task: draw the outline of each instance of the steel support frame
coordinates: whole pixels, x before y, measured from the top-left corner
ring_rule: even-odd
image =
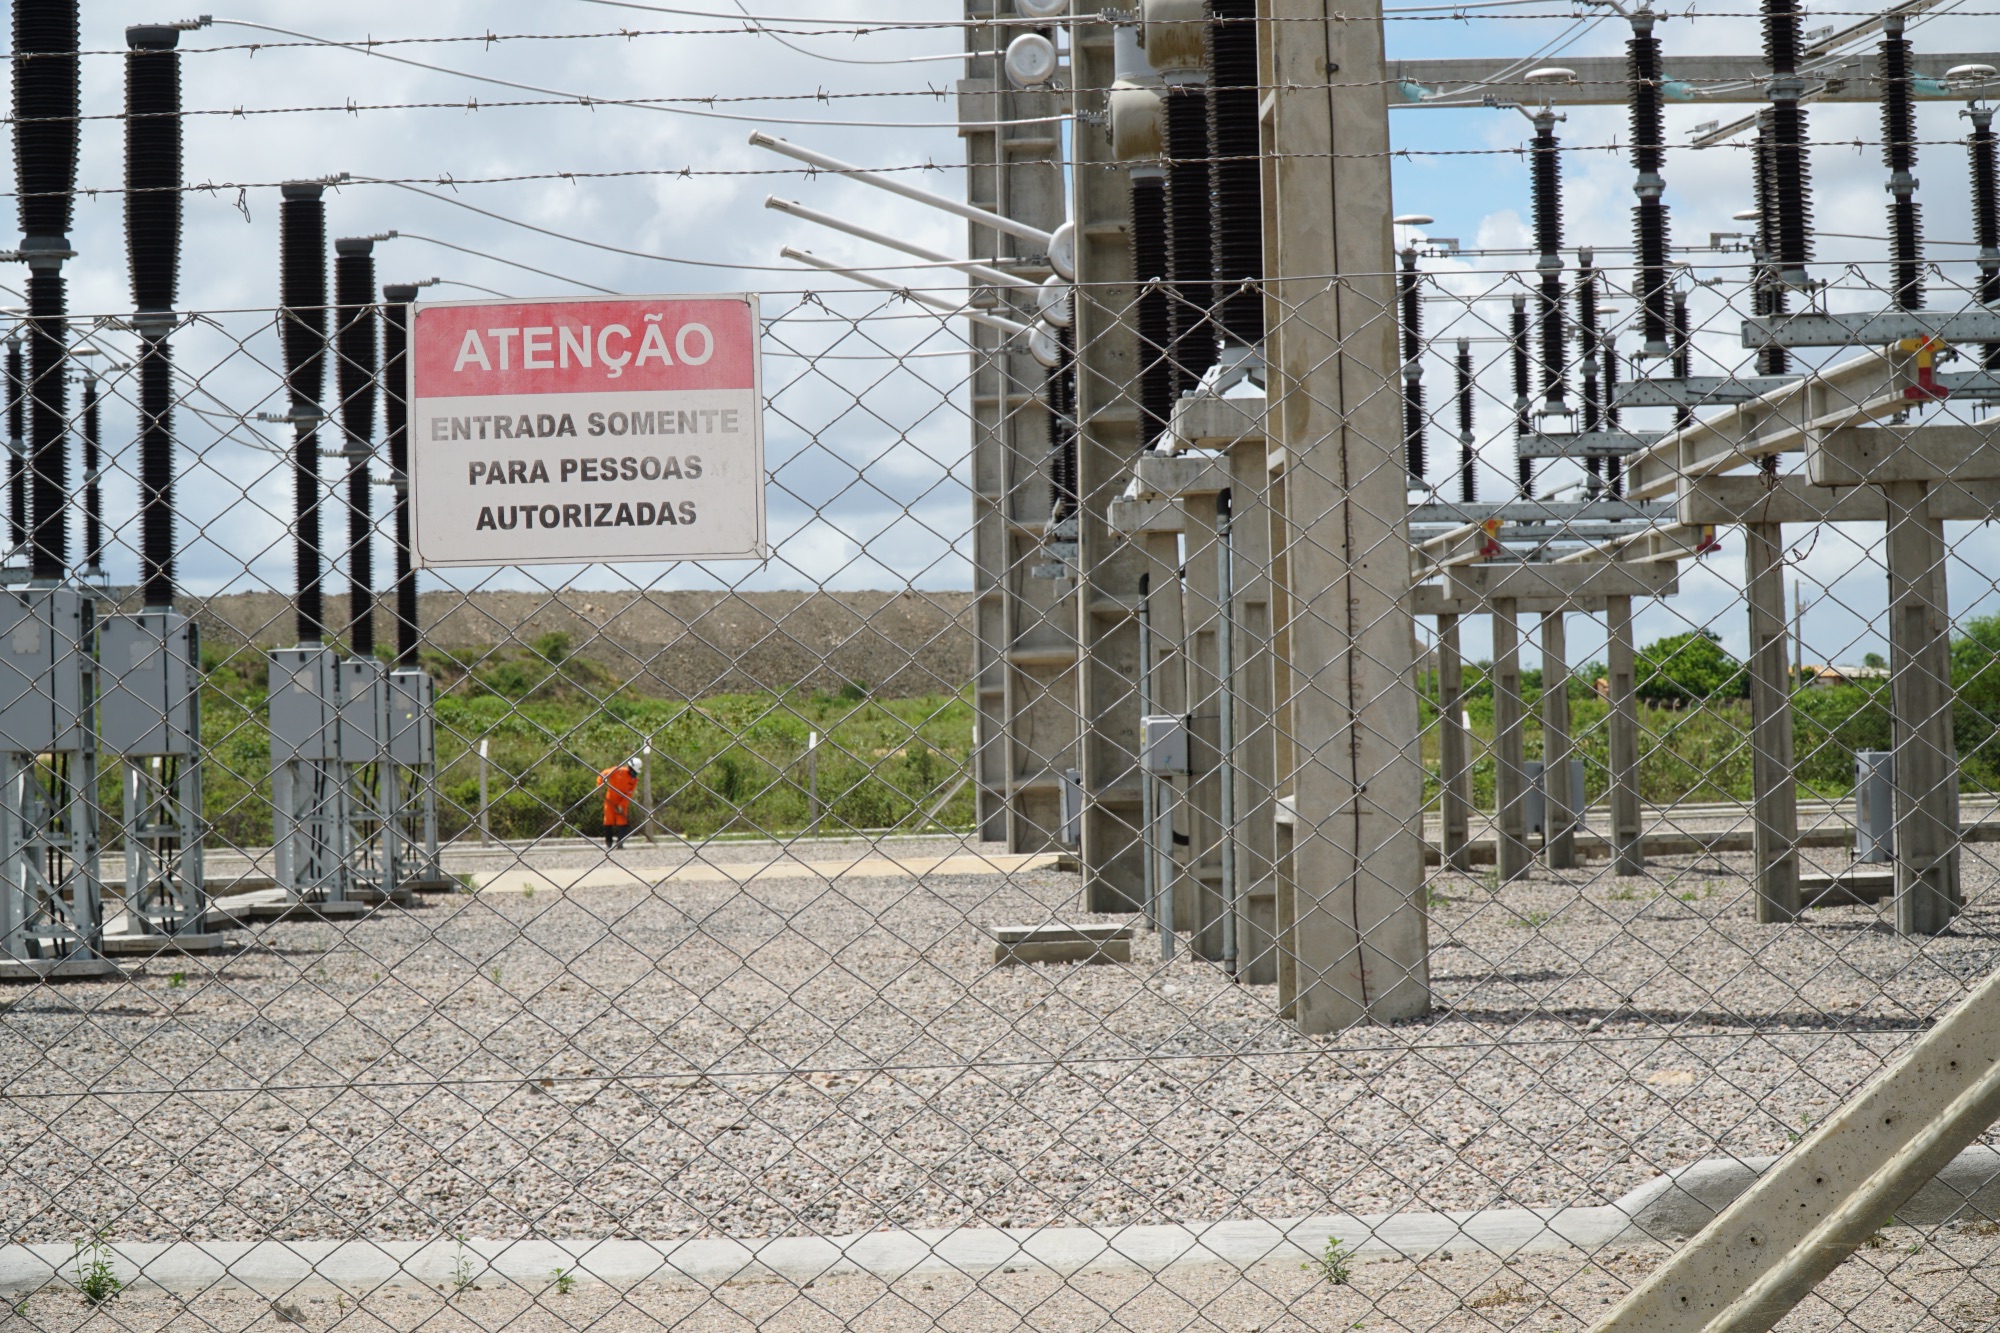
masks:
[[[1109,90],[1114,82],[1113,28],[1098,12],[1117,7],[1099,0],[1078,3],[1071,31],[1071,81],[1076,99],[1070,175],[1077,243],[1075,318],[1079,569],[1075,637],[1082,650],[1077,679],[1084,799],[1081,847],[1084,907],[1091,912],[1136,912],[1142,904],[1144,875],[1139,786],[1138,588],[1152,563],[1145,548],[1110,527],[1110,505],[1124,490],[1140,447],[1137,390],[1139,364],[1128,230],[1130,202],[1129,170],[1116,162],[1108,130]]]
[[[973,625],[977,744],[973,760],[979,836],[1023,853],[1055,848],[1061,827],[1061,773],[1072,765],[1077,729],[1073,600],[1061,584],[1032,576],[1050,511],[1046,466],[1049,432],[1042,398],[1043,374],[1020,341],[981,324],[966,333],[973,345],[971,384],[974,591]],[[1032,120],[1058,112],[1057,93],[1011,88],[1000,62],[1012,30],[990,21],[1007,15],[992,0],[966,0],[966,74],[958,100],[971,126],[960,129],[966,145],[968,202],[1050,232],[1066,218],[1059,141],[1052,122]],[[967,254],[1035,280],[1046,275],[1045,256],[1022,253],[1023,241],[971,222]],[[993,297],[1024,323],[1035,315],[1008,292]]]

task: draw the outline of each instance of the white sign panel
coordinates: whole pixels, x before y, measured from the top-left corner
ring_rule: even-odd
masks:
[[[759,309],[755,295],[424,303],[411,308],[408,399],[413,561],[422,568],[765,558],[768,554],[765,511]]]

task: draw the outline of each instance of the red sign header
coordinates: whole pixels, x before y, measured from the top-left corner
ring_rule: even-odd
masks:
[[[414,398],[472,398],[496,396],[755,389],[759,331],[752,303],[740,298],[660,298],[656,297],[414,306],[411,349]]]

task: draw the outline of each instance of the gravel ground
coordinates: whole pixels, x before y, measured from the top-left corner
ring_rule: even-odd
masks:
[[[429,1333],[590,1329],[597,1333],[673,1328],[679,1333],[719,1333],[750,1328],[808,1333],[835,1327],[860,1333],[1128,1330],[1132,1333],[1301,1333],[1393,1327],[1439,1333],[1588,1329],[1660,1261],[1662,1250],[1637,1249],[1612,1253],[1525,1257],[1509,1263],[1474,1254],[1414,1263],[1390,1261],[1354,1264],[1343,1284],[1292,1265],[1177,1270],[1171,1275],[1003,1273],[979,1277],[835,1278],[798,1287],[774,1281],[713,1291],[646,1286],[623,1291],[583,1285],[563,1294],[552,1280],[536,1290],[476,1283],[461,1292],[393,1291],[269,1298],[245,1292],[216,1291],[184,1300],[138,1290],[95,1310],[73,1292],[48,1289],[27,1301],[22,1322],[55,1333],[111,1327],[135,1333],[170,1327],[232,1333],[239,1330],[340,1329],[347,1333],[423,1328]],[[1990,1228],[1949,1227],[1933,1234],[1890,1228],[1778,1326],[1785,1333],[1859,1328],[1881,1333],[1912,1329],[1987,1330],[2000,1310],[2000,1258]]]
[[[679,1237],[861,1232],[880,1227],[1081,1225],[1606,1202],[1668,1168],[1720,1153],[1775,1153],[1880,1067],[2000,957],[2000,897],[1977,847],[1966,855],[1970,908],[1952,934],[1924,943],[1895,938],[1875,908],[1832,908],[1789,930],[1750,922],[1746,857],[1675,859],[1630,882],[1593,870],[1496,888],[1486,879],[1441,875],[1432,887],[1436,1015],[1425,1022],[1303,1039],[1276,1016],[1270,988],[1235,986],[1199,961],[1160,966],[1142,937],[1132,966],[994,968],[983,926],[1077,915],[1075,877],[1049,872],[828,881],[811,878],[452,896],[350,925],[289,924],[256,930],[236,955],[154,962],[131,981],[15,992],[0,1019],[0,1130],[15,1147],[0,1177],[0,1235],[65,1243],[101,1230],[121,1239],[595,1236]]]

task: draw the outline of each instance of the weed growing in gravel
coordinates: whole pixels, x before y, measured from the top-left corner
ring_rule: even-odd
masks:
[[[122,1282],[116,1277],[109,1248],[100,1232],[87,1241],[76,1242],[74,1257],[77,1289],[90,1305],[101,1305],[115,1299],[123,1292]]]
[[[453,1293],[461,1293],[473,1288],[475,1284],[475,1269],[471,1257],[464,1250],[465,1236],[460,1232],[455,1238],[457,1251],[452,1273]]]
[[[1629,884],[1616,887],[1607,895],[1611,901],[1633,901],[1638,899],[1639,895],[1635,887]]]
[[[558,1268],[553,1270],[551,1276],[553,1289],[557,1295],[567,1296],[572,1293],[576,1285],[576,1280],[573,1269],[565,1268]]]
[[[1321,1278],[1330,1284],[1338,1286],[1347,1285],[1351,1278],[1351,1253],[1341,1239],[1329,1236],[1326,1241],[1323,1251],[1309,1262],[1301,1265],[1302,1269],[1309,1271],[1316,1270]]]
[[[535,896],[536,890],[534,885],[530,883],[523,886],[522,892],[524,899],[531,899]]]
[[[1515,915],[1515,924],[1527,928],[1536,928],[1546,923],[1550,918],[1550,912],[1529,912]]]
[[[180,989],[185,988],[187,981],[187,975],[184,971],[171,974],[168,979],[168,989]]]

